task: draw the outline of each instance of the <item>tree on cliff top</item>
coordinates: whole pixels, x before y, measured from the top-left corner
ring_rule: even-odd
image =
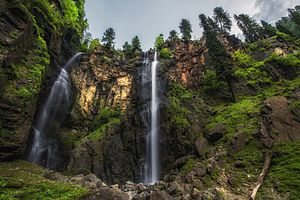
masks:
[[[136,36],[132,39],[131,46],[133,53],[142,51],[141,47],[141,43],[138,37],[139,36]]]
[[[169,33],[169,35],[168,40],[172,42],[177,41],[179,38],[177,31],[173,30],[172,29]]]
[[[263,30],[261,26],[252,18],[248,15],[244,14],[239,14],[241,15],[234,15],[234,17],[236,21],[238,26],[242,31],[245,37],[245,40],[248,42],[255,42],[258,40],[263,38]]]
[[[200,27],[202,27],[204,31],[204,35],[206,39],[206,45],[208,49],[209,62],[215,69],[218,81],[227,83],[234,101],[236,100],[234,93],[232,89],[232,80],[234,76],[233,77],[232,67],[230,64],[230,60],[231,58],[229,54],[222,43],[220,41],[217,33],[215,30],[215,26],[216,26],[214,22],[211,18],[207,17],[203,14],[201,14],[200,16],[199,14],[200,23]]]
[[[232,23],[229,13],[226,11],[221,7],[216,7],[213,11],[213,18],[219,29],[220,33],[227,33],[231,31]]]
[[[104,32],[103,36],[101,40],[103,43],[104,47],[109,48],[109,49],[114,48],[115,32],[113,28],[109,28]]]
[[[180,29],[180,31],[182,35],[182,39],[184,42],[188,42],[191,38],[192,26],[190,22],[188,22],[190,21],[186,19],[182,19],[179,27]]]
[[[156,36],[155,44],[155,48],[159,51],[161,50],[164,44],[164,38],[163,34],[160,34],[157,38]]]

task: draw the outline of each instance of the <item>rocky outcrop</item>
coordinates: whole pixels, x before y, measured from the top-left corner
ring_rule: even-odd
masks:
[[[168,80],[176,82],[188,88],[196,88],[200,86],[203,82],[204,72],[205,67],[204,67],[206,60],[205,53],[205,48],[202,43],[195,43],[191,42],[186,44],[184,43],[176,43],[174,49],[174,55],[173,62],[168,70],[167,69],[166,75]]]
[[[270,148],[274,143],[284,141],[294,141],[300,139],[300,124],[299,115],[289,107],[287,98],[282,96],[275,96],[268,99],[264,102],[264,106],[262,110],[261,133],[261,138],[263,142],[266,146]]]
[[[24,93],[29,80],[25,72],[23,76],[18,68],[17,64],[28,55],[28,51],[35,49],[36,42],[30,43],[26,41],[36,41],[37,37],[33,23],[31,18],[25,11],[18,7],[10,5],[9,1],[3,1],[0,5],[0,19],[1,23],[0,38],[0,110],[1,114],[0,119],[0,161],[20,158],[24,152],[26,144],[27,143],[31,124],[35,111],[35,104],[37,100],[37,90],[33,95],[34,97],[27,98]],[[40,88],[41,82],[34,82],[36,88]],[[27,91],[30,93],[34,91]]]

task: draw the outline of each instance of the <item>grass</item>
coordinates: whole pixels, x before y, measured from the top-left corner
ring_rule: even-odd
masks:
[[[258,199],[271,199],[270,197],[273,195],[271,191],[274,190],[281,196],[287,196],[287,199],[294,200],[299,199],[300,195],[300,156],[299,158],[300,150],[300,141],[296,141],[292,142],[284,142],[276,144],[273,149],[274,150],[274,154],[268,176],[263,185],[261,190],[259,192]]]
[[[39,199],[48,200],[54,199],[61,200],[71,200],[78,199],[87,193],[87,189],[80,186],[69,183],[65,183],[54,181],[48,180],[42,176],[46,170],[34,164],[28,163],[24,161],[14,161],[16,162],[2,163],[0,165],[0,199],[11,200],[23,199],[24,200],[41,200]]]
[[[220,123],[224,123],[227,127],[225,135],[225,138],[228,139],[232,138],[235,134],[235,133],[239,131],[243,131],[249,134],[251,134],[256,127],[258,127],[259,120],[258,115],[260,111],[260,102],[257,98],[253,97],[244,97],[246,98],[238,102],[227,105],[222,105],[215,107],[216,114],[211,118],[207,126],[208,129],[212,128]]]

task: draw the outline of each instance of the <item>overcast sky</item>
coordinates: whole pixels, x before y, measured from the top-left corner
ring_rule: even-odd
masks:
[[[174,29],[179,32],[178,26],[182,18],[188,18],[192,24],[193,34],[193,38],[199,38],[201,35],[201,30],[199,27],[199,22],[198,15],[202,13],[211,16],[214,7],[221,6],[232,15],[235,14],[245,13],[258,19],[262,19],[269,22],[274,22],[283,16],[287,15],[287,8],[295,7],[295,5],[300,5],[300,0],[86,0],[86,16],[89,22],[89,32],[91,32],[94,38],[101,38],[104,31],[110,27],[114,28],[116,33],[116,47],[121,48],[125,41],[130,41],[135,35],[139,36],[142,43],[142,48],[146,50],[152,47],[156,36],[162,33],[167,37],[170,30]],[[234,26],[232,32],[236,34],[240,32],[238,28]]]

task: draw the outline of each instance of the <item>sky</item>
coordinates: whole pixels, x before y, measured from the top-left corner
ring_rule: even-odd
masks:
[[[170,31],[174,29],[179,33],[179,23],[183,17],[191,21],[193,32],[193,39],[197,39],[201,37],[202,31],[199,26],[199,14],[205,14],[211,17],[213,8],[221,5],[225,11],[226,9],[231,15],[245,13],[257,19],[273,23],[282,17],[287,15],[287,8],[292,8],[300,4],[300,0],[86,0],[85,10],[89,25],[89,32],[92,33],[93,38],[101,38],[105,30],[110,27],[114,28],[116,35],[116,48],[121,48],[125,41],[131,42],[132,38],[137,35],[141,40],[143,51],[153,47],[155,39],[161,32],[167,38]],[[241,33],[237,26],[232,27],[232,33],[240,35]]]

